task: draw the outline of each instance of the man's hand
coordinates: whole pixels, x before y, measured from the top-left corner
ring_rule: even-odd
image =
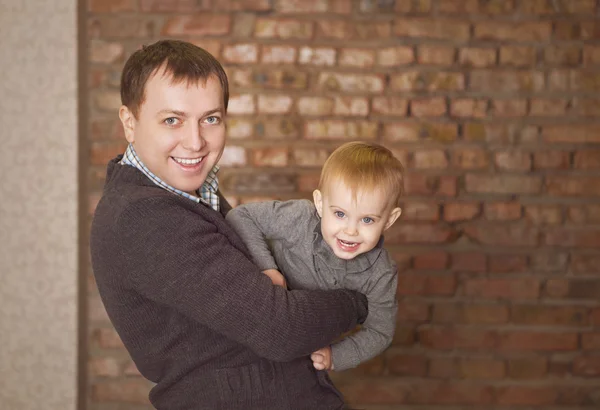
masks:
[[[284,288],[287,288],[287,284],[285,279],[284,277],[278,270],[274,269],[268,269],[262,272],[262,273],[268,276],[271,280],[274,285],[280,286]]]
[[[327,345],[327,347],[320,349],[315,352],[311,354],[311,359],[313,362],[313,366],[318,370],[335,370],[332,361],[332,356],[331,347]]]

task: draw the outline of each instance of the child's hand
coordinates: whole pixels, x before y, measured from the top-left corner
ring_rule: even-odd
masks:
[[[327,345],[327,347],[320,349],[315,352],[311,354],[311,359],[313,362],[313,366],[318,370],[335,370],[332,361],[332,356],[331,347]]]
[[[268,276],[271,280],[274,285],[280,286],[284,288],[287,288],[287,284],[285,279],[284,277],[278,270],[274,269],[268,269],[262,272],[262,273]]]

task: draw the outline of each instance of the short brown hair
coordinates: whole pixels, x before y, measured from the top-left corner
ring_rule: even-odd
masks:
[[[323,166],[319,183],[319,190],[325,192],[332,182],[340,181],[350,189],[355,196],[360,192],[369,192],[379,188],[383,189],[391,204],[399,207],[404,188],[403,180],[404,169],[400,161],[394,156],[390,150],[378,144],[366,142],[349,142],[337,148],[328,158]]]
[[[223,93],[224,109],[227,110],[229,95],[228,79],[224,69],[215,57],[205,50],[188,42],[176,40],[160,40],[148,46],[144,46],[132,54],[127,61],[122,72],[120,90],[122,104],[128,107],[131,112],[137,117],[138,112],[145,99],[145,87],[149,77],[164,66],[165,72],[170,74],[174,83],[185,81],[191,82],[206,81],[210,76],[214,76],[220,81]]]

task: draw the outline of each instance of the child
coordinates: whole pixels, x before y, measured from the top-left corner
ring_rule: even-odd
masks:
[[[229,212],[226,219],[238,232],[248,247],[257,266],[277,284],[287,284],[292,289],[320,289],[345,288],[359,291],[368,296],[369,314],[360,331],[314,353],[311,357],[317,370],[343,370],[351,368],[381,353],[391,343],[395,327],[397,274],[396,266],[383,247],[382,232],[390,227],[400,215],[399,201],[403,190],[403,167],[388,149],[373,143],[349,142],[336,149],[323,166],[318,189],[313,192],[314,206],[309,200],[272,201],[242,205]],[[283,272],[285,281],[279,272]]]

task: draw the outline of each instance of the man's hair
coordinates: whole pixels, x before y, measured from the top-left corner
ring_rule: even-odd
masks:
[[[368,193],[381,188],[392,206],[400,206],[400,202],[404,189],[403,179],[404,169],[401,163],[392,153],[389,149],[375,143],[359,142],[349,142],[337,148],[327,159],[322,169],[318,188],[324,193],[331,184],[342,182],[353,194],[355,200],[358,193]]]
[[[162,40],[143,47],[132,54],[127,61],[122,72],[120,89],[121,101],[136,117],[145,98],[145,87],[148,79],[164,66],[164,73],[170,75],[174,84],[186,81],[190,83],[205,82],[209,77],[214,76],[219,80],[223,93],[224,109],[227,110],[229,91],[227,76],[223,68],[216,58],[204,49],[187,42],[175,40]]]

